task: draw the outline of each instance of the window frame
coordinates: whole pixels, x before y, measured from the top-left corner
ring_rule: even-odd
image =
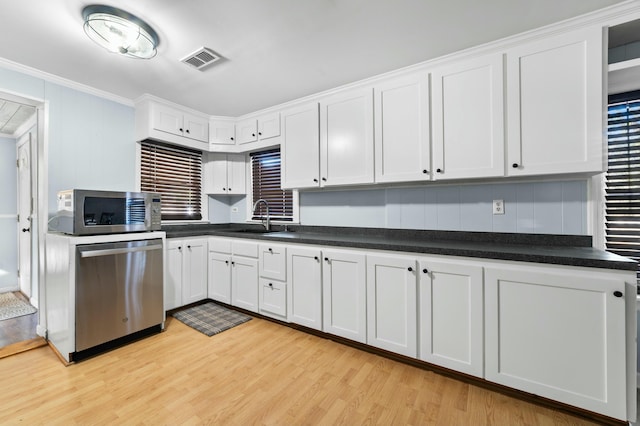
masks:
[[[209,223],[208,212],[208,204],[204,188],[205,178],[204,168],[205,158],[205,152],[202,152],[202,173],[201,178],[202,178],[200,195],[201,219],[192,219],[194,220],[181,219],[171,220],[163,219],[161,224],[184,224],[205,223]],[[137,191],[141,191],[142,181],[141,171],[142,163],[142,144],[145,140],[136,142],[136,170],[135,177],[136,181],[135,183]],[[179,145],[167,144],[169,146],[174,146],[177,148],[182,148],[194,151],[197,151],[197,149]],[[153,140],[149,140],[150,142],[162,144],[164,143]]]
[[[253,198],[253,171],[251,154],[258,152],[268,151],[277,148],[281,150],[281,146],[276,147],[271,147],[253,151],[247,154],[246,159],[246,223],[261,223],[262,221],[258,219],[253,219],[253,212],[252,208],[255,201]],[[270,219],[272,224],[290,225],[291,224],[299,224],[299,191],[296,189],[292,189],[292,207],[293,211],[292,220],[287,220],[287,221],[276,219]],[[281,152],[281,170],[282,172],[282,150]]]

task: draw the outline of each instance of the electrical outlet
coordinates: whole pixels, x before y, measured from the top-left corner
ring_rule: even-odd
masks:
[[[505,211],[504,200],[499,199],[501,200],[493,200],[493,214],[496,215],[505,215]]]
[[[238,208],[239,207],[232,207],[231,211],[233,212],[231,213],[237,213],[239,211]]]

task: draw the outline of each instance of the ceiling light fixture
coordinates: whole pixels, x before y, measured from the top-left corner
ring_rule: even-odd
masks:
[[[88,37],[101,46],[111,52],[118,53],[128,57],[147,59],[153,58],[157,52],[156,48],[159,42],[157,34],[148,24],[139,18],[125,11],[114,7],[103,5],[91,5],[84,8],[82,12],[84,20],[84,30]]]

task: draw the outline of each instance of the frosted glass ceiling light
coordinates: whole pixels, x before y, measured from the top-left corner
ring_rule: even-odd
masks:
[[[156,48],[159,42],[157,34],[148,24],[135,16],[118,8],[102,5],[91,5],[83,8],[84,30],[88,37],[101,46],[111,52],[118,53],[128,57],[147,59],[153,58],[157,53]]]

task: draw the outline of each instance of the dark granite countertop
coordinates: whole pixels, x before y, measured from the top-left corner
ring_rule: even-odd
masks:
[[[198,224],[196,225],[170,225],[162,227],[168,238],[181,238],[195,236],[221,236],[290,243],[355,248],[371,249],[504,260],[635,271],[636,262],[618,255],[592,247],[591,236],[476,232],[442,231],[339,227],[289,226],[287,231],[280,225],[272,226],[272,232],[263,233],[263,228],[258,225],[228,224]]]

